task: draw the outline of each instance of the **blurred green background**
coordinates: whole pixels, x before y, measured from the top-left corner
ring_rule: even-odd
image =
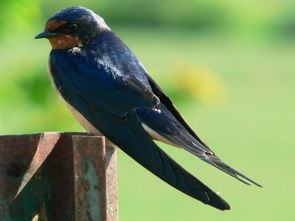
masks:
[[[29,133],[43,131],[79,131],[83,130],[71,115],[51,85],[47,73],[47,60],[50,49],[49,43],[44,40],[34,40],[33,37],[42,30],[48,17],[63,7],[80,5],[88,7],[105,18],[110,27],[125,41],[142,61],[152,76],[173,99],[187,120],[203,139],[225,161],[261,183],[265,187],[246,186],[181,150],[160,144],[172,156],[205,183],[221,194],[232,206],[232,211],[222,212],[200,203],[175,190],[152,175],[119,150],[119,176],[120,220],[161,221],[176,221],[269,220],[294,220],[295,214],[295,149],[295,116],[294,84],[295,80],[295,2],[290,0],[245,0],[241,1],[227,0],[182,0],[151,1],[133,0],[102,0],[98,1],[90,0],[1,0],[0,5],[0,76],[0,134]]]

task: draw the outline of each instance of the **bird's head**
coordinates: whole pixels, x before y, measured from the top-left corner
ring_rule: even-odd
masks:
[[[80,47],[89,43],[96,36],[100,33],[105,31],[109,31],[110,29],[106,24],[103,19],[92,11],[86,8],[82,7],[69,7],[61,10],[51,17],[46,23],[44,32],[41,33],[34,37],[37,39],[42,38],[47,38],[50,42],[53,49],[69,49],[75,47]]]

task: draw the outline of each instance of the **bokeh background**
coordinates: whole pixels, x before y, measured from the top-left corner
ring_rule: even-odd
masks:
[[[197,221],[237,220],[242,221],[281,220],[290,221],[295,219],[295,135],[295,101],[294,97],[295,67],[295,2],[290,0],[245,0],[241,1],[229,0],[167,0],[163,1],[123,0],[87,0],[0,0],[0,7],[0,134],[27,133],[45,131],[79,131],[83,130],[71,115],[53,89],[47,74],[47,60],[51,45],[45,40],[33,40],[34,36],[41,31],[47,18],[61,8],[80,5],[88,7],[103,16],[112,29],[125,41],[142,61],[152,76],[172,98],[190,124],[215,152],[228,163],[261,183],[265,187],[246,186],[181,150],[161,144],[163,148],[186,168],[209,186],[220,193],[232,206],[232,211],[222,212],[200,203],[175,190],[146,171],[119,150],[119,175],[120,221]]]

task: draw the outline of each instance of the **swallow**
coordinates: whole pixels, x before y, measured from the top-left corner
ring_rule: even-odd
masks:
[[[57,90],[70,109],[84,128],[92,134],[105,136],[110,143],[120,148],[137,162],[167,183],[186,194],[202,202],[221,210],[230,210],[229,204],[207,186],[184,169],[157,146],[153,140],[157,140],[183,149],[246,184],[250,183],[260,186],[259,184],[229,166],[218,158],[215,154],[197,135],[184,119],[171,100],[151,77],[143,65],[123,41],[108,27],[103,18],[86,8],[82,7],[71,7],[60,10],[47,21],[44,31],[36,36],[36,39],[47,38],[52,46],[49,58],[49,68],[50,76]]]

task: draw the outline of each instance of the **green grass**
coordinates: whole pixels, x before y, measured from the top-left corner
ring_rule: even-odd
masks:
[[[221,194],[232,206],[232,211],[222,212],[200,203],[182,194],[149,173],[120,151],[119,156],[119,184],[120,220],[160,221],[193,221],[200,220],[208,221],[235,220],[244,221],[279,220],[290,221],[294,219],[295,180],[294,173],[295,140],[293,135],[295,126],[294,70],[295,44],[270,41],[240,39],[228,35],[220,34],[201,35],[195,33],[166,30],[130,29],[115,27],[114,30],[121,36],[140,58],[150,73],[169,93],[174,94],[177,83],[173,85],[174,71],[178,63],[184,61],[193,66],[207,68],[224,83],[227,89],[227,98],[216,104],[196,100],[191,97],[186,101],[176,99],[177,105],[188,121],[203,139],[223,160],[263,185],[264,187],[247,186],[239,182],[181,150],[161,145],[172,156],[205,183]],[[81,130],[81,128],[67,111],[51,87],[46,75],[46,65],[49,48],[47,41],[35,41],[26,38],[17,45],[6,44],[2,49],[0,74],[3,80],[0,84],[0,133],[16,133],[49,130]],[[40,91],[46,95],[46,100],[42,100],[36,95]],[[35,87],[42,81],[42,88]],[[19,54],[15,54],[16,49]]]

